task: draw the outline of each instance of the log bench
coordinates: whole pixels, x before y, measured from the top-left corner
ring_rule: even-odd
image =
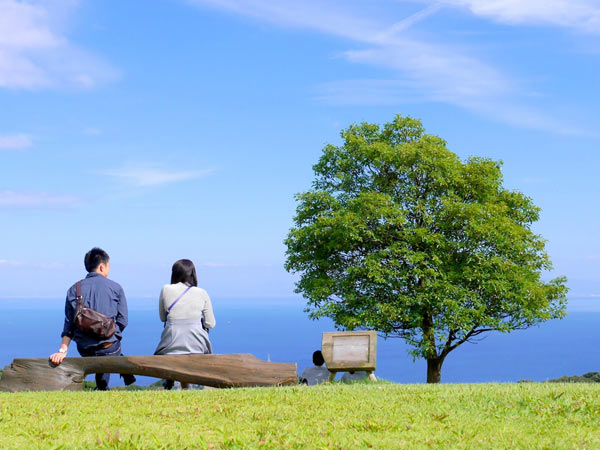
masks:
[[[220,388],[292,385],[297,383],[297,368],[295,363],[275,363],[263,361],[250,354],[185,354],[181,355],[126,356],[105,357],[65,358],[59,366],[52,364],[48,358],[14,359],[10,365],[6,366],[0,380],[0,391],[10,392],[31,391],[82,391],[83,381],[88,374],[99,373],[132,374],[159,378]]]

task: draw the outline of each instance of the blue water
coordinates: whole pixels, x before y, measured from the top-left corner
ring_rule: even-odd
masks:
[[[591,371],[600,371],[600,311],[583,311],[573,308],[567,318],[544,323],[540,326],[508,334],[490,333],[477,344],[464,344],[449,355],[443,367],[442,381],[453,383],[492,382],[512,382],[524,379],[541,381],[566,375],[579,375]],[[297,300],[282,300],[265,302],[215,299],[214,304],[217,326],[210,334],[215,353],[250,353],[262,359],[278,362],[296,362],[300,370],[311,364],[312,351],[320,348],[321,332],[335,330],[330,320],[310,321],[303,311],[303,304]],[[63,300],[0,299],[0,314],[2,326],[0,330],[0,366],[5,366],[17,357],[46,357],[59,347],[63,316]],[[124,334],[123,350],[126,355],[148,355],[153,353],[162,329],[156,310],[156,300],[133,300],[129,302],[130,322]],[[378,339],[376,376],[399,383],[421,383],[425,381],[426,365],[421,359],[414,362],[401,339]],[[155,379],[140,377],[139,384],[150,384]],[[73,344],[70,349],[70,356],[79,356]],[[117,376],[112,376],[111,385],[121,384]]]

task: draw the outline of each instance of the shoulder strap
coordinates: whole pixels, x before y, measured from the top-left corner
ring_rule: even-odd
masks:
[[[78,314],[80,314],[83,307],[83,298],[81,292],[81,280],[76,283],[76,302],[75,310],[71,327],[71,331],[73,331],[76,327],[75,321],[76,321]]]
[[[83,298],[81,290],[81,281],[78,281],[76,284],[76,294],[77,306],[75,307],[79,308],[83,306]]]
[[[166,311],[166,315],[168,315],[170,311],[177,302],[190,290],[192,286],[188,286],[182,294],[168,307]]]

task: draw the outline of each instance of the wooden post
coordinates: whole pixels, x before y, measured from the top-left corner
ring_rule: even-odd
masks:
[[[4,369],[0,383],[0,391],[16,392],[21,391],[38,391],[81,390],[85,376],[92,373],[114,373],[138,375],[177,380],[183,383],[190,383],[221,388],[263,386],[293,385],[297,383],[297,369],[295,363],[273,363],[260,360],[250,354],[188,354],[180,355],[129,356],[107,357],[66,358],[61,365],[55,367],[47,358],[25,359],[16,359]]]

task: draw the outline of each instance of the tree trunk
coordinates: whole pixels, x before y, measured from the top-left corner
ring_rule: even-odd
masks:
[[[427,373],[427,383],[441,383],[441,370],[445,355],[438,355],[436,350],[433,317],[429,314],[425,314],[423,317],[423,323],[422,328],[424,341],[426,345]]]
[[[438,357],[432,358],[427,359],[427,383],[441,383],[441,372],[442,366],[444,359],[443,357]]]

